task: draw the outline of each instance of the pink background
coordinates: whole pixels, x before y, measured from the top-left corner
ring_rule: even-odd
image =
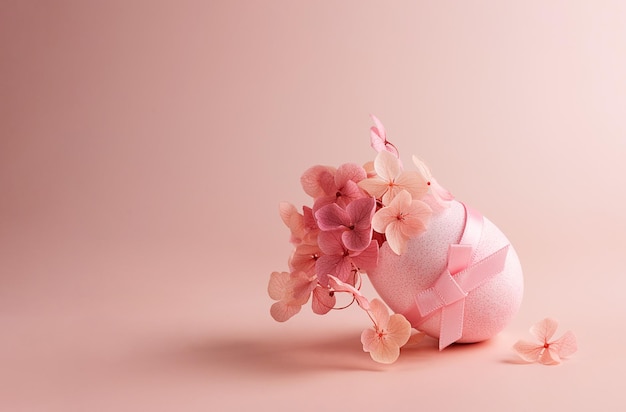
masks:
[[[190,411],[262,409],[287,410],[459,410],[617,410],[625,407],[625,245],[626,63],[626,5],[620,1],[550,1],[280,2],[0,1],[0,411]],[[271,320],[266,287],[270,272],[287,269],[288,232],[278,217],[277,202],[310,203],[299,187],[299,176],[309,165],[370,161],[368,113],[379,115],[407,163],[413,153],[427,161],[442,184],[497,224],[513,242],[525,271],[525,297],[519,315],[497,338],[481,344],[452,347],[438,354],[433,340],[403,353],[396,365],[379,366],[360,350],[359,334],[370,322],[355,308],[319,317],[308,308],[284,325]],[[535,322],[550,315],[578,335],[580,352],[558,367],[518,364],[510,346]]]

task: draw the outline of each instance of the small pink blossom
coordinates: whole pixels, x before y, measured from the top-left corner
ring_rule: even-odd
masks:
[[[370,303],[370,309],[368,312],[374,323],[374,327],[362,331],[361,340],[364,352],[369,352],[373,360],[382,363],[392,363],[396,361],[399,356],[400,348],[408,342],[411,335],[411,325],[402,314],[394,314],[390,316],[387,308],[379,299],[373,299]]]
[[[331,288],[337,292],[346,292],[352,294],[354,298],[362,309],[366,311],[374,324],[374,328],[369,328],[363,331],[361,337],[364,351],[369,353],[373,360],[382,363],[392,363],[396,361],[399,355],[400,348],[406,344],[417,344],[425,335],[421,333],[411,336],[411,325],[402,314],[395,314],[390,316],[386,306],[379,299],[374,299],[370,302],[360,291],[353,286],[344,282],[333,276],[328,276]]]
[[[358,252],[347,249],[341,239],[341,234],[335,231],[326,232],[322,231],[318,238],[320,248],[323,254],[316,262],[316,271],[321,285],[328,285],[328,275],[334,275],[342,281],[347,282],[355,271],[363,270],[366,271],[376,267],[378,260],[378,243],[373,240],[369,243],[368,247],[363,250]]]
[[[381,151],[377,155],[374,161],[374,166],[377,176],[360,181],[359,186],[371,195],[382,200],[383,205],[388,205],[391,201],[400,191],[405,190],[415,199],[419,199],[425,195],[428,191],[428,186],[421,174],[415,171],[403,171],[398,159],[392,154],[387,151]]]
[[[268,288],[268,295],[274,300],[278,300],[270,307],[270,314],[276,321],[283,322],[287,320],[299,312],[301,308],[308,300],[314,287],[317,283],[316,276],[309,276],[303,272],[295,272],[291,273],[285,272],[273,272],[270,277]]]
[[[521,340],[514,345],[514,349],[521,358],[528,362],[538,362],[542,364],[549,365],[559,364],[562,358],[570,356],[577,351],[577,344],[575,336],[571,331],[567,331],[560,339],[552,340],[558,326],[558,321],[550,318],[546,318],[531,327],[530,332],[537,339],[538,343]]]
[[[334,203],[326,205],[320,208],[315,214],[319,228],[324,231],[338,230],[342,231],[342,241],[347,248],[354,251],[360,251],[367,248],[372,238],[371,222],[376,208],[376,202],[374,198],[370,197],[355,200],[348,204],[345,209]]]
[[[370,115],[375,125],[370,128],[370,133],[371,147],[378,152],[387,151],[393,154],[397,158],[399,158],[399,153],[396,147],[388,141],[385,129],[381,121],[374,115]]]
[[[412,157],[414,163],[418,169],[418,171],[426,181],[429,188],[428,196],[429,194],[434,201],[434,205],[439,211],[449,207],[450,203],[455,197],[438,183],[432,175],[429,168],[425,163],[415,156]]]
[[[372,220],[372,225],[375,231],[385,234],[387,242],[392,250],[399,255],[403,254],[406,250],[406,245],[408,240],[424,232],[432,214],[431,208],[425,203],[419,200],[412,200],[411,196],[408,192],[403,190],[393,199],[389,205],[379,210],[374,216]]]
[[[353,200],[366,197],[366,194],[359,188],[358,183],[368,176],[362,166],[352,163],[346,163],[336,169],[325,166],[315,166],[305,171],[301,178],[302,185],[306,193],[312,196],[315,200],[313,210],[316,211],[321,207],[327,204],[336,203],[344,207]]]

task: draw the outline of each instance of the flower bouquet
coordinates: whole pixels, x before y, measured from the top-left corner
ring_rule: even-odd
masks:
[[[316,165],[306,170],[301,178],[302,189],[312,198],[312,205],[303,207],[301,213],[292,203],[280,202],[280,216],[290,231],[294,249],[289,259],[289,271],[272,272],[268,287],[269,296],[276,301],[269,311],[275,320],[282,322],[296,315],[310,299],[313,312],[321,315],[347,306],[337,306],[337,294],[347,294],[369,317],[374,325],[361,334],[362,347],[376,361],[389,364],[397,360],[401,347],[410,341],[412,328],[438,339],[440,350],[455,342],[476,342],[488,339],[501,331],[519,309],[523,291],[523,277],[518,257],[507,239],[497,227],[479,213],[457,200],[437,182],[424,162],[413,155],[411,170],[405,169],[398,150],[388,139],[382,123],[373,115],[374,126],[370,128],[371,146],[377,153],[375,159],[365,164],[346,163],[337,167]],[[367,299],[359,290],[365,273],[382,299]],[[395,313],[390,315],[388,307]]]

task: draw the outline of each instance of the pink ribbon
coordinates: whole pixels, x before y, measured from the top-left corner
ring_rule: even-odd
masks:
[[[431,287],[417,294],[415,300],[416,314],[415,307],[411,310],[413,317],[418,319],[418,324],[422,323],[435,312],[441,311],[439,346],[440,350],[462,338],[465,300],[468,293],[502,271],[505,263],[509,244],[478,262],[472,264],[475,251],[482,234],[483,218],[480,214],[464,205],[466,210],[466,220],[464,232],[459,244],[453,244],[449,246],[447,263],[446,267],[439,277]]]

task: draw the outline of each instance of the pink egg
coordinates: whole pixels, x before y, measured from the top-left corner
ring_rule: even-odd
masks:
[[[372,284],[380,296],[394,312],[405,314],[414,327],[435,338],[439,338],[440,334],[441,310],[436,311],[421,324],[409,315],[411,308],[415,308],[415,298],[417,294],[432,287],[447,266],[449,244],[458,244],[464,231],[466,215],[465,208],[461,202],[453,201],[450,207],[432,217],[427,232],[409,241],[406,253],[397,256],[385,242],[380,250],[379,263],[375,270],[371,270],[368,274]],[[494,336],[502,330],[519,310],[523,293],[523,276],[519,259],[513,247],[509,245],[503,270],[469,292],[465,298],[462,331],[462,336],[457,342],[467,343],[483,341]],[[484,218],[482,233],[478,242],[474,249],[472,264],[479,262],[510,243],[503,233],[488,219]]]

